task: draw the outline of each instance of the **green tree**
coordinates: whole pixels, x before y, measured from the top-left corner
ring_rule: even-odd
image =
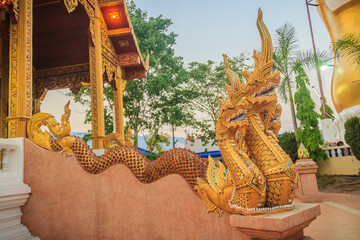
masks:
[[[141,52],[144,54],[149,52],[150,58],[149,69],[147,78],[133,80],[128,82],[124,95],[124,107],[125,117],[127,117],[134,131],[135,141],[137,141],[138,134],[142,129],[157,134],[160,128],[166,124],[172,124],[178,126],[184,124],[183,117],[178,121],[173,117],[168,118],[165,116],[172,116],[181,114],[182,116],[188,114],[182,112],[183,108],[178,107],[184,102],[175,100],[175,98],[180,99],[183,92],[178,90],[187,80],[187,76],[186,71],[183,66],[182,58],[175,56],[173,47],[176,42],[176,33],[169,32],[169,28],[172,24],[171,20],[163,18],[161,15],[157,17],[148,17],[147,12],[137,8],[134,2],[130,1],[128,4],[128,9]]]
[[[105,130],[105,134],[107,135],[113,132],[113,91],[112,87],[108,84],[105,84],[104,87],[104,99],[103,99],[106,104],[104,104],[104,110]],[[75,101],[87,106],[87,109],[84,121],[85,124],[91,123],[91,119],[90,98],[90,87],[88,86],[84,86],[86,87],[82,87],[77,95],[73,95],[72,93],[67,94],[70,96],[73,96]],[[90,141],[92,136],[91,131],[87,131],[89,132],[85,134],[83,138],[84,141]]]
[[[278,136],[279,144],[284,151],[289,155],[293,162],[296,162],[297,158],[298,159],[296,138],[294,132],[285,132],[280,136]]]
[[[273,54],[274,66],[275,69],[278,69],[282,77],[282,80],[280,84],[277,92],[280,98],[286,103],[289,101],[294,130],[296,133],[297,126],[295,109],[292,91],[294,86],[293,79],[294,72],[294,68],[297,62],[302,62],[309,70],[316,67],[316,63],[320,64],[330,57],[328,51],[320,51],[318,50],[315,56],[313,51],[307,51],[303,52],[299,51],[299,47],[295,29],[290,23],[285,23],[284,25],[276,30],[275,40],[276,46]]]
[[[169,146],[170,144],[169,136],[168,134],[156,133],[152,133],[151,136],[146,139],[145,138],[147,145],[147,150],[149,150],[149,151],[157,154],[161,154],[165,151],[164,150],[161,144],[166,144],[166,146]]]
[[[347,34],[341,39],[337,40],[334,44],[334,49],[335,51],[340,53],[341,54],[347,55],[352,62],[357,65],[357,68],[359,72],[360,70],[360,34],[355,34],[351,33],[353,34]]]
[[[197,121],[192,121],[192,127],[197,131],[190,136],[192,138],[200,137],[204,145],[210,142],[215,144],[217,116],[219,109],[218,103],[216,99],[221,99],[226,97],[226,91],[224,85],[226,83],[231,84],[225,74],[224,63],[217,64],[213,61],[209,60],[205,63],[193,62],[189,64],[188,70],[189,76],[188,88],[193,98],[190,104],[190,106],[194,112],[199,112],[206,117]],[[248,59],[247,54],[243,53],[236,57],[228,57],[229,63],[232,70],[238,74],[242,80],[242,76],[240,70],[249,66],[244,63]]]
[[[193,112],[189,103],[195,96],[192,91],[186,88],[186,86],[181,86],[176,89],[169,95],[164,103],[159,105],[158,108],[161,109],[161,121],[163,124],[167,124],[171,126],[172,130],[172,147],[175,148],[176,141],[175,140],[175,128],[182,126],[191,125],[195,121]]]
[[[330,106],[326,103],[326,98],[325,100],[326,108],[326,112],[328,116],[328,118],[329,118],[333,120],[335,119],[335,117],[333,111]],[[324,119],[324,115],[322,109],[323,109],[321,105],[320,108],[320,119]]]
[[[352,150],[354,156],[359,160],[360,160],[360,117],[353,117],[346,121],[345,126],[345,140],[347,144],[349,144]]]
[[[286,104],[289,100],[294,131],[297,129],[297,125],[295,113],[295,109],[293,97],[292,90],[293,85],[292,78],[294,67],[298,57],[298,42],[295,29],[290,23],[285,23],[284,25],[276,30],[275,41],[276,39],[276,46],[273,54],[274,66],[275,69],[278,69],[282,76],[282,80],[279,86],[278,91],[278,95]]]
[[[137,148],[138,133],[143,130],[152,134],[152,139],[157,139],[161,138],[160,129],[166,124],[171,124],[175,126],[179,126],[185,123],[184,117],[179,116],[189,116],[186,108],[182,107],[188,96],[186,91],[182,91],[182,85],[186,83],[187,79],[187,73],[183,66],[182,58],[175,56],[173,47],[176,42],[176,34],[173,32],[169,32],[169,28],[172,24],[172,21],[161,16],[155,17],[149,17],[147,12],[136,7],[134,1],[127,2],[128,10],[141,53],[143,54],[143,59],[148,52],[150,57],[149,66],[149,70],[146,78],[128,81],[124,94],[124,115],[128,120],[127,125],[131,125],[134,133],[134,143]],[[109,85],[104,85],[104,98],[106,134],[112,133],[113,88]],[[90,92],[88,88],[83,88],[75,98],[75,100],[88,106],[89,110],[90,103],[89,98]],[[85,122],[91,121],[91,112],[88,110]]]
[[[321,149],[320,145],[323,145],[323,140],[319,129],[318,122],[319,114],[315,110],[315,104],[311,97],[310,92],[305,85],[309,84],[309,80],[301,63],[297,62],[294,67],[294,70],[296,74],[296,88],[297,90],[294,96],[294,100],[296,105],[297,114],[295,115],[300,122],[300,126],[297,130],[296,138],[303,143],[309,152],[311,158],[315,161],[320,160],[324,160],[328,158],[324,150]]]

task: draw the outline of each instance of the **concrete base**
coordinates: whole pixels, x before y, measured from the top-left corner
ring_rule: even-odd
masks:
[[[284,239],[288,240],[299,239],[303,237],[303,229],[306,227],[321,214],[320,211],[320,204],[297,204],[292,211],[276,214],[263,215],[257,216],[250,216],[230,215],[230,225],[237,228],[238,230],[252,238],[263,239]]]
[[[320,194],[314,195],[301,195],[298,191],[297,189],[296,193],[296,197],[304,203],[317,203],[322,202],[322,198]]]
[[[311,159],[299,159],[295,164],[298,176],[298,187],[296,191],[296,197],[300,199],[302,202],[307,203],[312,203],[321,202],[321,197],[318,191],[318,189],[316,175],[318,167],[316,163]]]

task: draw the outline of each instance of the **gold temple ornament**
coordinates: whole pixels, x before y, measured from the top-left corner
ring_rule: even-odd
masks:
[[[298,158],[301,159],[309,159],[309,153],[308,151],[303,144],[304,143],[301,143],[298,150]]]

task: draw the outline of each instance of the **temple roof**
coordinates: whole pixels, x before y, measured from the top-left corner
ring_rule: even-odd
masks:
[[[77,7],[69,13],[66,7],[62,1],[58,1],[34,0],[33,9],[33,61],[34,69],[41,74],[46,70],[57,69],[70,66],[88,65],[89,61],[89,27],[90,21],[86,9],[79,3]],[[117,65],[122,68],[123,76],[124,80],[129,80],[146,77],[147,68],[142,58],[128,15],[125,1],[102,1],[98,1],[101,13],[107,29],[102,32],[102,38],[108,38],[111,42],[114,59],[116,54]]]
[[[146,77],[147,67],[142,58],[127,10],[125,1],[99,1],[99,5],[101,10],[102,15],[107,27],[107,34],[110,39],[115,50],[117,55],[118,65],[125,69],[126,75],[124,76],[125,80],[129,80],[137,78],[141,78]]]

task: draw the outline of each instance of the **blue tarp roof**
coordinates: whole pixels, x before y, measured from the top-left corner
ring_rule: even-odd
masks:
[[[200,152],[195,154],[197,154],[201,157],[204,158],[208,158],[209,154],[211,157],[221,157],[221,152],[219,151],[210,151],[206,152]]]
[[[154,153],[153,153],[147,150],[142,148],[139,148],[137,149],[145,154],[151,154],[149,153],[156,154]]]

